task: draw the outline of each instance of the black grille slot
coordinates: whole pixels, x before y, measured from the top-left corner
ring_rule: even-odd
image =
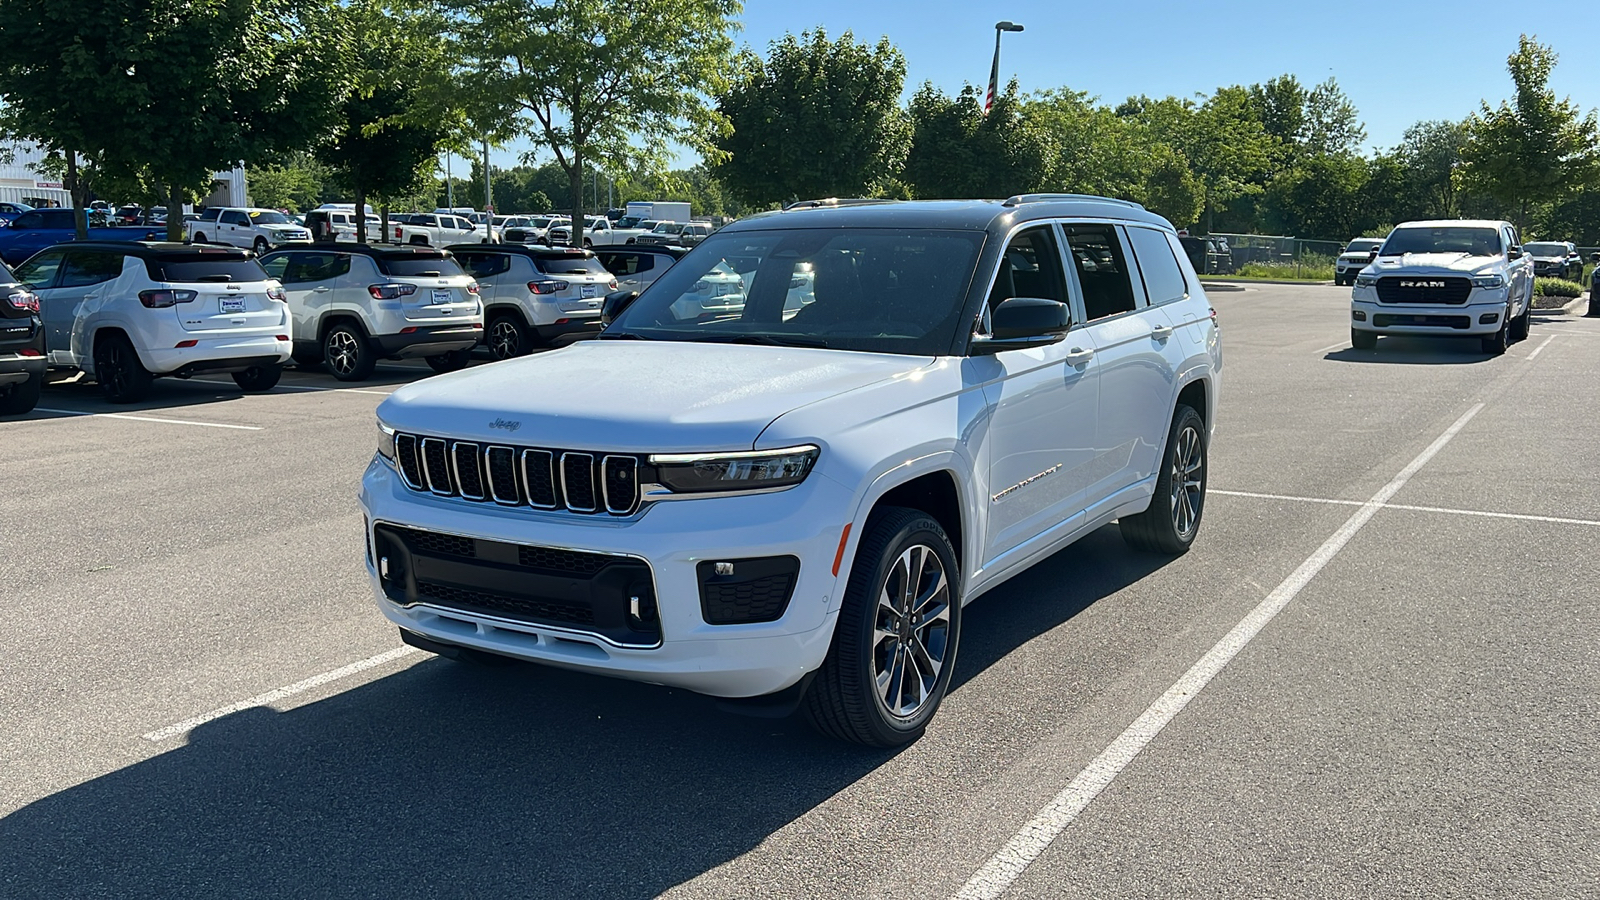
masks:
[[[550,451],[540,450],[524,450],[523,455],[523,463],[529,503],[535,507],[548,508],[555,508],[558,504],[553,467],[553,455]]]
[[[592,576],[618,559],[598,554],[531,546],[518,546],[518,560],[520,565],[549,572],[569,575]]]
[[[783,616],[797,580],[799,561],[795,556],[725,561],[704,561],[697,565],[703,617],[709,625],[745,624],[776,621]],[[724,574],[718,574],[718,567],[728,567]]]
[[[455,474],[460,493],[465,499],[482,500],[487,497],[481,465],[481,461],[478,444],[469,442],[456,442],[450,447],[455,469]]]
[[[400,470],[409,487],[415,490],[422,490],[426,488],[418,453],[418,440],[414,435],[404,434],[396,434],[396,454]]]
[[[1460,305],[1466,303],[1472,288],[1471,279],[1463,277],[1384,276],[1378,280],[1377,291],[1380,302],[1388,304],[1431,304]]]
[[[418,581],[417,588],[420,599],[442,601],[446,605],[468,611],[476,610],[498,615],[506,615],[517,618],[552,621],[578,625],[594,625],[593,609],[522,597],[513,597],[482,591]]]
[[[492,499],[499,503],[515,505],[522,501],[516,471],[516,453],[511,447],[493,446],[488,448],[485,454],[489,492]]]
[[[1388,327],[1397,325],[1435,327],[1457,329],[1468,329],[1471,325],[1470,316],[1385,314],[1379,313],[1373,316],[1374,327]]]
[[[619,515],[626,515],[632,511],[638,497],[637,478],[638,459],[631,456],[605,456],[602,465],[602,476],[603,494],[607,511]]]
[[[561,458],[563,492],[568,509],[577,512],[596,512],[599,507],[594,475],[594,457],[584,453],[564,453]]]
[[[402,537],[415,551],[469,558],[476,558],[476,543],[473,539],[459,536],[413,529],[393,528],[394,532]]]
[[[450,469],[446,441],[435,438],[424,438],[421,443],[423,465],[427,484],[430,490],[437,494],[449,495],[454,493],[449,473]]]

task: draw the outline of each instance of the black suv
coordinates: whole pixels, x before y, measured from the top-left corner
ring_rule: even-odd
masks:
[[[0,262],[0,415],[16,415],[30,412],[38,402],[46,368],[45,347],[45,333],[39,314],[39,298],[27,285],[19,283],[9,269]]]

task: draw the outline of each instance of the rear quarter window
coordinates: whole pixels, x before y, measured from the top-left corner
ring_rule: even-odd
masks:
[[[270,277],[257,260],[237,257],[204,258],[191,255],[181,256],[158,257],[146,260],[146,267],[152,279],[159,282],[182,283],[218,282],[223,283],[246,283],[266,281]]]
[[[1138,227],[1128,227],[1128,232],[1151,305],[1155,305],[1183,298],[1189,291],[1174,253],[1164,234],[1154,230]]]

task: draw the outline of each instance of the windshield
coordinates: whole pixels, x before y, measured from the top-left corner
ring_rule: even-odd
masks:
[[[654,230],[656,233],[671,234],[678,234],[683,231],[684,225],[677,223],[668,222],[658,223]]]
[[[253,223],[259,225],[281,225],[294,224],[289,218],[281,213],[274,211],[251,211],[250,216]]]
[[[147,261],[147,268],[155,280],[168,283],[188,283],[211,282],[246,283],[266,281],[270,278],[257,260],[213,255],[209,258],[202,255],[186,254],[177,254],[170,256],[161,256]]]
[[[1417,227],[1396,229],[1386,240],[1380,255],[1391,256],[1412,253],[1462,253],[1474,256],[1494,256],[1502,252],[1498,229],[1487,227],[1453,226],[1438,227]]]
[[[624,216],[616,221],[616,227],[620,229],[630,229],[638,227],[643,220],[639,217],[633,216]]]
[[[955,336],[976,259],[984,241],[983,232],[933,231],[904,232],[874,229],[801,229],[714,234],[659,278],[601,336],[608,339],[627,337],[678,341],[770,344],[923,355],[947,354]]]
[[[543,273],[553,275],[589,275],[610,277],[610,273],[596,258],[575,255],[570,257],[548,257],[536,258],[536,266]]]
[[[1356,239],[1351,242],[1344,252],[1349,253],[1366,253],[1381,246],[1385,242],[1381,239]]]
[[[1563,243],[1536,242],[1524,244],[1524,250],[1531,255],[1539,257],[1565,257],[1568,253],[1568,247]]]
[[[452,258],[446,258],[436,254],[405,254],[380,257],[380,267],[384,273],[393,276],[456,276],[465,274],[456,261]]]

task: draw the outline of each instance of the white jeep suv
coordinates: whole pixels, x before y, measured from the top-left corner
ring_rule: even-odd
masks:
[[[618,287],[617,279],[588,250],[563,247],[545,248],[516,244],[482,245],[467,244],[449,248],[459,264],[477,280],[484,309],[485,328],[484,339],[493,358],[500,360],[521,356],[560,337],[598,334],[603,298]]]
[[[291,353],[289,316],[282,289],[247,252],[236,248],[148,242],[71,242],[44,249],[15,270],[16,278],[35,289],[46,334],[48,363],[55,368],[78,368],[95,379],[110,402],[134,402],[148,395],[153,377],[227,372],[244,391],[264,391],[275,386]]]
[[[1111,521],[1134,547],[1179,554],[1197,537],[1222,363],[1214,314],[1169,222],[1131,203],[1066,195],[1027,195],[1000,201],[815,201],[744,219],[712,235],[636,298],[621,291],[606,298],[610,324],[597,340],[405,386],[378,407],[380,446],[362,481],[368,569],[380,610],[412,645],[455,658],[507,657],[696,690],[769,715],[801,705],[822,732],[875,746],[901,745],[921,734],[952,681],[965,603]],[[726,268],[750,278],[744,304],[730,315],[678,314],[708,273]],[[813,301],[787,303],[802,266]],[[1079,249],[1100,262],[1087,270]]]
[[[1356,276],[1352,297],[1351,342],[1356,349],[1373,349],[1382,334],[1464,336],[1480,340],[1484,353],[1503,354],[1510,342],[1527,338],[1534,292],[1533,264],[1518,245],[1515,226],[1503,221],[1444,220],[1403,223],[1387,236],[1375,261]]]
[[[476,280],[464,272],[447,251],[420,246],[374,246],[355,244],[327,244],[311,248],[271,253],[261,261],[266,270],[283,283],[293,321],[294,358],[303,365],[323,363],[337,380],[358,381],[370,377],[378,359],[423,358],[436,372],[452,371],[466,366],[484,330]]]

